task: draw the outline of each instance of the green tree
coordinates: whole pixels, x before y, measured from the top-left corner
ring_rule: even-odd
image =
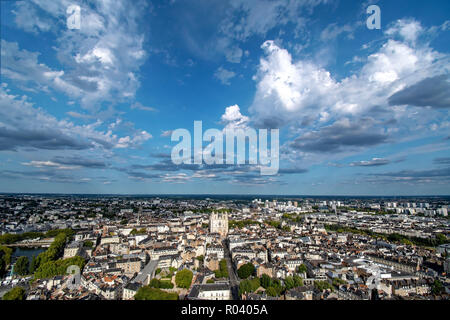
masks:
[[[263,274],[261,277],[261,278],[260,282],[262,287],[266,289],[271,286],[272,282],[272,280],[267,274]]]
[[[150,281],[149,285],[150,287],[155,288],[159,288],[160,286],[160,281],[158,279],[154,278]]]
[[[39,267],[39,263],[37,258],[38,257],[33,255],[29,268],[29,270],[30,274],[34,274],[34,273],[37,269]]]
[[[86,241],[84,241],[83,246],[87,248],[92,248],[94,244],[92,241],[88,240]]]
[[[339,285],[346,284],[346,281],[339,278],[333,278],[332,283],[334,286],[339,287]]]
[[[11,258],[13,250],[11,248],[4,246],[0,246],[0,257],[2,257],[6,265],[10,264],[11,262]]]
[[[314,281],[314,286],[321,291],[329,289],[332,291],[334,290],[332,285],[329,282],[325,281]]]
[[[272,286],[276,291],[278,296],[279,295],[280,295],[283,290],[283,287],[280,280],[278,279],[273,279],[272,282],[271,288]]]
[[[24,300],[25,298],[25,291],[22,287],[18,286],[16,286],[9,291],[3,296],[3,300]]]
[[[165,289],[172,289],[174,286],[172,282],[171,281],[161,280],[159,284],[160,286],[160,288]]]
[[[274,297],[278,296],[277,290],[273,287],[268,287],[266,290],[266,294],[269,296]]]
[[[3,258],[3,257],[0,256],[0,277],[3,277],[6,272],[6,264]]]
[[[434,295],[438,295],[442,294],[445,290],[443,284],[439,280],[435,280],[433,284],[432,285],[432,292]]]
[[[5,246],[0,246],[0,277],[3,277],[6,273],[7,267],[11,262],[11,258],[13,250],[12,249]]]
[[[436,240],[438,244],[438,245],[443,244],[444,244],[448,241],[446,236],[443,234],[440,233],[436,235]]]
[[[229,275],[228,272],[226,259],[222,259],[219,264],[219,269],[214,271],[215,273],[215,277],[218,278],[228,278]]]
[[[303,280],[300,276],[296,275],[293,276],[294,283],[294,287],[304,286],[303,285]]]
[[[295,283],[293,277],[291,276],[289,276],[285,278],[284,283],[287,291],[288,290],[289,290],[295,287]]]
[[[34,277],[36,279],[40,279],[53,277],[57,275],[65,275],[68,267],[71,265],[77,265],[81,269],[84,267],[85,261],[82,257],[76,256],[71,258],[65,259],[61,259],[54,261],[48,261],[40,265],[36,271]]]
[[[252,279],[251,278],[250,283],[252,292],[256,291],[261,285],[260,284],[260,279],[256,277]]]
[[[246,279],[241,281],[239,287],[239,294],[241,295],[247,293],[256,291],[260,286],[260,282],[259,278],[256,277],[252,279]]]
[[[157,288],[152,288],[148,286],[146,286],[139,288],[139,289],[135,296],[134,295],[135,300],[178,300],[178,295],[175,293],[169,293]]]
[[[17,259],[17,260],[14,267],[14,271],[18,274],[22,276],[28,274],[29,268],[29,261],[27,257],[23,256],[22,256]]]
[[[251,263],[246,263],[239,268],[237,272],[239,277],[242,279],[246,279],[255,272],[255,268],[253,264]]]
[[[182,288],[184,288],[188,289],[190,286],[192,282],[193,275],[192,271],[191,271],[187,269],[184,269],[176,273],[175,280],[177,287]]]
[[[251,292],[252,292],[251,287],[250,281],[246,279],[246,280],[241,281],[239,284],[239,295],[245,294]]]
[[[306,273],[307,271],[307,266],[306,268],[305,264],[300,264],[302,265],[298,266],[297,271],[299,273]]]

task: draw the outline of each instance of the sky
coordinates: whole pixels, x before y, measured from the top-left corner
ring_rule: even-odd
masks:
[[[119,1],[105,0],[30,0],[26,1],[1,1],[0,158],[0,192],[38,193],[199,194],[370,195],[450,195],[450,40],[450,2],[446,0],[415,1],[254,0]],[[261,175],[258,164],[173,164],[170,154],[178,142],[171,140],[172,131],[181,128],[194,133],[194,121],[202,121],[203,130],[232,128],[279,129],[279,172],[274,176]],[[381,29],[368,29],[366,22],[370,4],[380,7]],[[80,29],[69,28],[67,8],[72,5],[80,6]]]

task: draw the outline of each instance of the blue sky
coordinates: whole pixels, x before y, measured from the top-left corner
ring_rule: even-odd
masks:
[[[189,193],[355,195],[395,195],[450,194],[450,88],[449,69],[450,1],[415,1],[245,0],[100,1],[30,0],[30,1],[1,1],[0,192],[123,193]],[[171,142],[171,132],[179,127],[193,131],[194,120],[201,120],[204,128],[278,128],[280,132],[280,172],[273,176],[262,176],[254,165],[173,165],[169,155],[176,142]],[[368,30],[366,8],[373,3],[381,8],[381,30]],[[81,7],[80,29],[68,29],[66,8],[74,4]]]

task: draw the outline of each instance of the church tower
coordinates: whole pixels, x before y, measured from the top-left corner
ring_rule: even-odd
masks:
[[[228,214],[226,213],[217,213],[213,212],[210,216],[209,227],[210,225],[210,232],[213,233],[219,233],[222,237],[226,237],[228,233]]]

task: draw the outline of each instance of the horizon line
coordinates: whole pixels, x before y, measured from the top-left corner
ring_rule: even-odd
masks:
[[[253,193],[245,194],[231,194],[222,193],[224,194],[202,193],[69,193],[47,192],[0,192],[0,195],[83,195],[116,196],[249,196],[262,197],[266,196],[289,197],[450,197],[450,194],[442,195],[437,194],[431,195],[349,195],[327,194],[319,194],[313,195],[301,194],[297,195],[289,194],[251,194]]]

